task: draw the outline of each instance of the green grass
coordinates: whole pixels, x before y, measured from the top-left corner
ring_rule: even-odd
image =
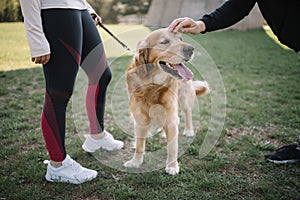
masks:
[[[0,36],[0,42],[1,47],[0,56],[0,71],[6,70],[10,70],[22,68],[26,68],[34,66],[34,64],[31,64],[30,58],[29,47],[26,38],[24,26],[22,23],[1,23]]]
[[[44,88],[43,72],[39,66],[28,69],[18,69],[32,66],[24,34],[24,30],[21,23],[12,24],[0,24],[1,65],[0,80],[0,195],[0,199],[271,199],[294,199],[300,196],[299,184],[300,164],[276,165],[264,161],[263,155],[275,149],[281,145],[293,142],[297,137],[300,127],[300,87],[299,83],[300,67],[300,56],[292,51],[283,49],[275,43],[261,30],[256,30],[244,32],[230,31],[211,33],[203,35],[193,36],[194,40],[200,42],[210,55],[219,69],[223,79],[227,97],[227,114],[224,128],[216,146],[209,155],[201,159],[198,154],[204,137],[205,130],[201,129],[192,143],[180,158],[181,173],[177,176],[166,175],[163,169],[156,171],[144,173],[130,173],[111,168],[99,162],[92,156],[83,152],[80,147],[82,143],[78,136],[78,128],[75,123],[71,104],[68,108],[66,144],[68,152],[73,158],[87,167],[95,169],[99,172],[99,176],[96,180],[80,185],[58,184],[47,183],[44,179],[46,168],[42,161],[48,157],[43,140],[39,122],[43,102]],[[107,94],[112,94],[113,88],[125,71],[127,65],[130,61],[130,57],[123,56],[112,63],[113,79]],[[112,120],[112,110],[108,109],[106,113],[107,123],[107,129],[125,141],[129,139]],[[148,151],[154,151],[160,147],[153,138],[148,144]],[[112,26],[113,31],[120,33],[125,30],[127,26]],[[133,44],[142,35],[130,38]],[[138,26],[133,28],[148,32],[143,28]],[[12,71],[5,71],[7,65],[9,69],[17,69]],[[12,59],[12,55],[21,55]],[[106,46],[108,52],[112,50]],[[210,99],[205,97],[202,101]],[[114,59],[112,54],[110,60]]]

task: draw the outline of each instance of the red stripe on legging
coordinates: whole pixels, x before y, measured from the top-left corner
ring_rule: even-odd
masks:
[[[75,60],[77,64],[78,68],[79,67],[81,59],[81,55],[71,46],[67,44],[67,43],[62,40],[59,41],[68,49],[68,50],[71,54]]]
[[[63,147],[61,135],[58,126],[53,105],[50,97],[46,91],[45,97],[45,101],[41,119],[41,126],[44,138],[49,155],[50,159],[57,162],[63,161],[65,158],[65,151]]]
[[[96,134],[102,131],[99,124],[97,117],[97,110],[96,112],[98,99],[99,89],[99,81],[105,70],[107,66],[107,61],[106,56],[104,50],[99,61],[93,71],[88,74],[88,77],[89,83],[86,94],[86,108],[89,121],[90,133],[92,134]]]
[[[90,132],[91,134],[95,134],[99,133],[99,125],[97,118],[96,110],[97,106],[97,101],[99,90],[99,84],[95,85],[91,85],[89,84],[87,89],[86,96],[86,108],[90,126]]]
[[[104,50],[102,54],[102,55],[98,63],[97,62],[97,66],[95,66],[93,71],[89,72],[88,76],[89,84],[98,84],[99,81],[107,67],[107,60]]]

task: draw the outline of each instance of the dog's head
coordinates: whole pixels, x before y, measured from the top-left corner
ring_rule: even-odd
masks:
[[[135,58],[135,63],[141,76],[146,76],[150,70],[158,70],[153,68],[159,68],[157,69],[162,70],[170,75],[175,78],[185,80],[191,80],[193,76],[192,72],[182,63],[188,61],[192,58],[194,50],[193,46],[187,43],[183,42],[180,34],[171,32],[167,29],[160,29],[150,33],[145,40],[138,43]]]

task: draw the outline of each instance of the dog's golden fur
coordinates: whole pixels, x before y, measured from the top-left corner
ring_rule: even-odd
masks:
[[[192,121],[192,106],[196,95],[203,95],[210,91],[206,82],[198,81],[191,81],[192,73],[182,63],[191,59],[194,48],[189,44],[183,42],[179,33],[173,33],[164,28],[151,32],[146,39],[138,44],[136,54],[126,72],[126,79],[129,98],[129,107],[135,122],[136,148],[132,159],[124,164],[127,167],[139,167],[143,161],[143,156],[145,149],[145,140],[152,130],[163,128],[166,135],[168,146],[167,151],[166,172],[172,175],[179,174],[179,168],[177,160],[178,148],[178,129],[179,121],[178,112],[179,106],[185,116],[185,129],[183,134],[187,136],[194,136]]]

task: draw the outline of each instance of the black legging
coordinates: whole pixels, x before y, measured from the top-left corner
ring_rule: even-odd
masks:
[[[51,53],[51,57],[49,62],[43,68],[46,84],[45,100],[42,114],[41,125],[48,152],[51,160],[58,162],[64,160],[66,155],[65,144],[65,130],[66,108],[69,100],[73,92],[75,80],[80,65],[87,75],[89,83],[86,95],[86,105],[90,126],[90,133],[95,134],[104,131],[104,112],[107,86],[111,79],[111,72],[108,66],[101,39],[93,20],[87,10],[63,9],[44,9],[41,13],[44,32],[50,45]]]

